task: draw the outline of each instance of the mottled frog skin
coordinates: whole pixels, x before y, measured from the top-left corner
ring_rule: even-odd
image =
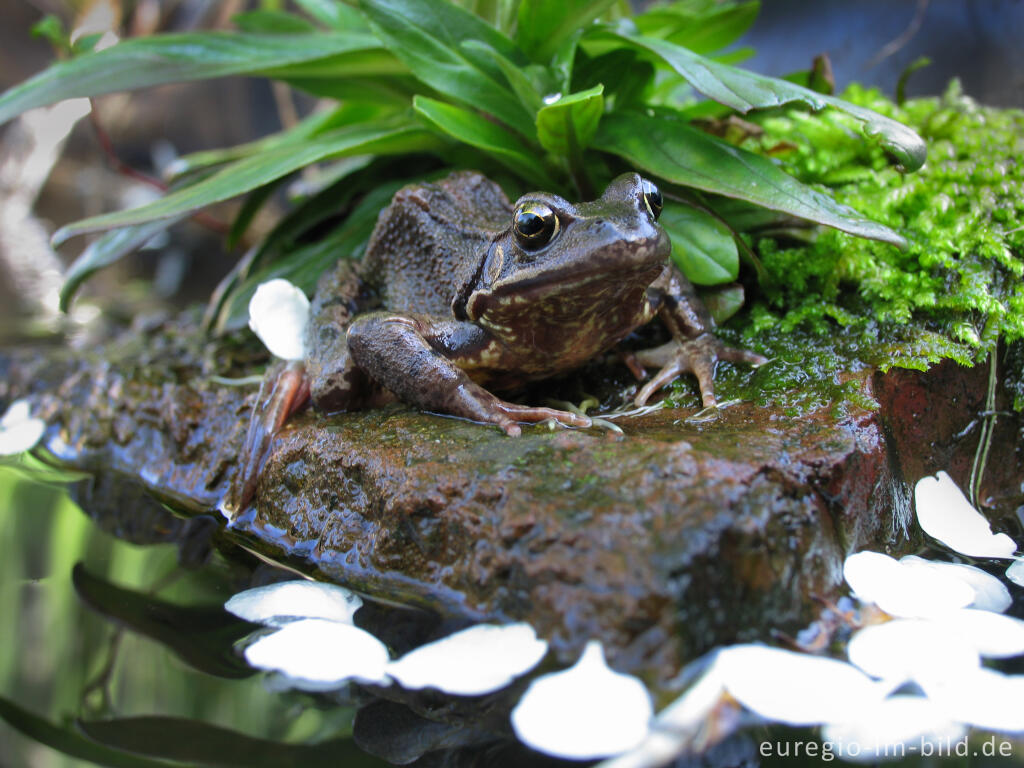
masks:
[[[639,366],[661,369],[636,395],[636,404],[644,404],[655,391],[686,371],[697,376],[705,406],[715,405],[713,374],[719,358],[760,364],[761,356],[722,345],[711,332],[712,322],[688,280],[669,260],[670,240],[657,221],[663,203],[656,186],[633,172],[617,177],[598,200],[574,204],[551,193],[529,193],[512,205],[497,184],[474,172],[457,172],[436,183],[413,184],[400,190],[379,218],[362,263],[343,260],[321,279],[313,305],[304,370],[291,368],[282,375],[268,401],[256,412],[247,450],[259,457],[289,414],[304,403],[308,392],[319,411],[336,412],[374,405],[394,396],[421,409],[499,425],[508,435],[520,435],[520,424],[553,419],[568,426],[589,427],[588,417],[557,410],[509,403],[495,395],[575,368],[615,345],[633,330],[659,316],[673,336],[669,343],[633,356]],[[252,455],[239,480],[252,493],[259,464]]]

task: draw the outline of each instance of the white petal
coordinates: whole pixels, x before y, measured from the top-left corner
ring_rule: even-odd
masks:
[[[249,304],[249,325],[273,355],[284,360],[296,361],[305,359],[305,338],[310,310],[309,301],[302,291],[285,279],[275,279],[259,285]]]
[[[1024,587],[1024,558],[1015,560],[1007,569],[1005,574],[1008,579],[1019,586]]]
[[[6,412],[0,419],[0,429],[8,429],[14,426],[30,419],[30,402],[26,399],[22,398],[11,402]]]
[[[933,561],[911,555],[900,558],[901,565],[912,567],[928,568],[957,578],[971,586],[975,593],[975,599],[968,607],[1000,613],[1008,609],[1012,602],[1008,589],[999,579],[977,567],[964,564]]]
[[[245,657],[252,666],[277,671],[292,679],[294,686],[306,690],[328,690],[339,687],[350,679],[370,683],[387,683],[386,665],[389,659],[386,647],[371,634],[352,625],[319,619],[305,619],[289,623],[272,634],[261,638],[245,649]]]
[[[357,595],[342,587],[330,584],[305,580],[295,580],[249,589],[233,596],[225,604],[226,610],[247,621],[275,626],[281,626],[295,619],[316,618],[351,624],[354,613],[362,606],[362,601]]]
[[[739,645],[722,649],[715,664],[729,693],[748,709],[767,719],[794,725],[808,725],[853,720],[864,708],[877,704],[888,690],[851,665],[832,659],[757,645]]]
[[[972,603],[976,597],[974,590],[962,580],[939,570],[903,565],[891,557],[877,552],[863,551],[848,557],[844,564],[844,577],[859,599],[875,603],[885,612],[897,617],[913,617],[934,615],[963,607]]]
[[[861,720],[827,725],[822,729],[822,740],[835,754],[848,760],[870,762],[882,759],[916,755],[921,748],[928,744],[939,746],[958,741],[965,734],[964,726],[949,719],[944,710],[926,697],[897,695],[886,699],[865,713]]]
[[[726,691],[716,670],[713,662],[702,676],[681,696],[666,707],[655,717],[647,737],[639,744],[626,753],[603,762],[595,768],[648,768],[670,764],[688,748],[703,729],[709,727],[708,722],[725,695]]]
[[[939,472],[936,477],[926,477],[919,480],[915,488],[915,498],[918,521],[926,533],[960,553],[976,557],[992,557],[1005,558],[1013,556],[1017,544],[1005,534],[993,534],[987,519],[973,507],[950,477],[944,472]]]
[[[963,609],[949,614],[935,617],[929,620],[934,632],[954,635],[960,640],[976,649],[983,656],[993,658],[1003,658],[1024,655],[1024,621],[1016,618],[983,610]],[[1024,708],[1024,700],[1020,703]]]
[[[34,447],[42,437],[45,430],[45,423],[39,419],[33,418],[17,422],[12,426],[0,429],[0,455],[13,455],[29,450]]]
[[[590,641],[578,662],[568,670],[543,676],[533,681],[512,712],[512,725],[519,739],[532,748],[554,756],[577,760],[591,759],[620,754],[638,745],[647,736],[653,711],[650,697],[641,681],[634,677],[614,672],[606,666],[601,645],[596,641]]]
[[[972,671],[980,666],[980,657],[975,649],[956,635],[938,631],[935,621],[918,619],[897,619],[867,627],[854,634],[848,645],[847,651],[850,661],[869,674],[895,684],[910,680],[917,680],[947,673],[959,674]]]
[[[982,667],[968,675],[952,676],[922,684],[928,697],[941,707],[951,719],[989,730],[1015,732],[1024,732],[1024,676],[1003,674],[994,670]]]
[[[528,623],[518,623],[504,626],[490,625],[478,625],[415,649],[388,666],[387,673],[407,689],[435,688],[456,695],[480,695],[504,688],[515,678],[532,669],[547,654],[548,642],[537,638],[535,631]]]

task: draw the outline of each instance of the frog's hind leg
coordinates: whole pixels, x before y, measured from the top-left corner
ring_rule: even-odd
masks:
[[[274,437],[281,429],[288,418],[308,402],[310,393],[309,382],[302,363],[293,362],[275,375],[269,396],[264,397],[262,388],[252,412],[244,446],[239,456],[242,463],[219,506],[224,515],[231,519],[247,506],[254,496],[262,464]]]
[[[517,422],[537,423],[551,419],[568,426],[589,427],[592,421],[584,416],[548,408],[522,406],[504,401],[474,382],[458,364],[459,359],[468,361],[481,354],[487,343],[482,331],[472,324],[439,320],[424,315],[375,312],[357,317],[348,330],[348,346],[356,364],[376,381],[403,400],[424,410],[448,414],[500,426],[509,436],[518,436],[522,430]]]

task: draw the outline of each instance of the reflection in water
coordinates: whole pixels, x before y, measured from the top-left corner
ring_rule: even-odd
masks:
[[[185,523],[129,495],[106,499],[110,508],[120,509],[119,521],[103,523],[134,540],[183,541],[190,569],[179,565],[179,546],[171,542],[146,546],[120,540],[98,528],[61,489],[26,480],[10,468],[0,466],[0,607],[11,620],[0,653],[0,764],[42,768],[89,765],[158,766],[170,758],[191,765],[254,766],[313,765],[378,766],[386,763],[357,751],[350,739],[353,707],[316,707],[311,697],[296,693],[272,693],[231,651],[231,642],[251,629],[219,608],[230,595],[252,584],[251,563],[210,553],[208,525]],[[197,552],[209,556],[197,567]],[[92,485],[86,497],[104,490]]]

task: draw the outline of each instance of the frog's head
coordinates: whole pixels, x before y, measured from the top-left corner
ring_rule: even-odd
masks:
[[[671,248],[667,233],[656,222],[662,208],[662,196],[654,184],[635,173],[626,173],[613,180],[598,200],[573,205],[559,196],[545,193],[529,193],[516,201],[508,227],[493,239],[472,286],[455,302],[456,313],[469,320],[496,323],[514,313],[513,308],[567,306],[595,307],[628,292],[643,290],[663,271]]]

